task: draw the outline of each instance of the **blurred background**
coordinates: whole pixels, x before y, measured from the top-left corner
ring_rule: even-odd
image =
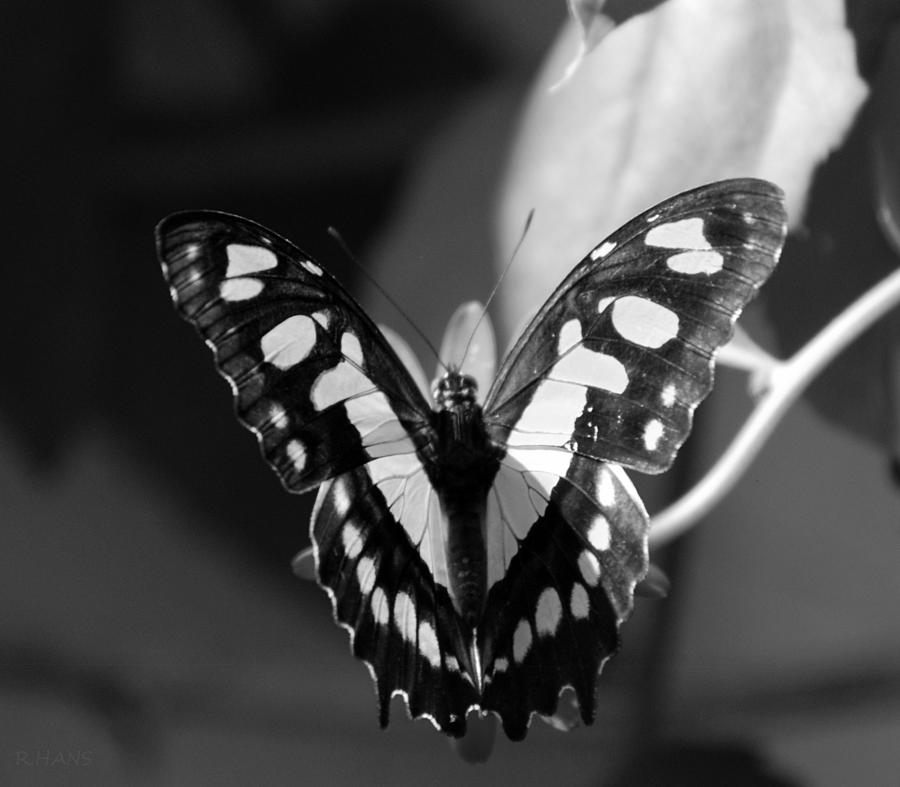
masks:
[[[502,340],[581,255],[616,225],[661,197],[717,177],[763,174],[786,188],[794,222],[782,265],[744,325],[773,352],[791,353],[858,293],[897,266],[875,217],[890,195],[900,195],[900,11],[888,0],[850,3],[822,3],[819,51],[809,43],[799,0],[763,4],[693,0],[607,4],[608,34],[568,84],[549,94],[577,52],[578,33],[563,2],[264,0],[253,5],[222,0],[37,4],[7,0],[3,10],[4,181],[3,356],[0,401],[0,784],[490,784],[679,785],[683,784],[892,785],[900,784],[900,522],[897,487],[896,328],[888,319],[842,356],[787,418],[737,490],[696,529],[652,556],[674,583],[668,600],[639,599],[620,652],[600,678],[598,723],[563,735],[536,721],[525,744],[500,741],[487,765],[468,765],[427,722],[410,723],[398,703],[388,732],[378,731],[374,695],[366,669],[353,659],[322,590],[293,576],[289,560],[308,543],[309,497],[286,495],[234,418],[228,388],[214,373],[208,351],[174,314],[154,256],[153,227],[166,213],[214,207],[248,216],[299,242],[350,287],[378,319],[407,331],[325,233],[331,224],[436,344],[448,317],[463,299],[485,298],[533,206],[537,218],[497,305]],[[725,370],[673,472],[640,484],[651,513],[689,486],[721,451],[750,409],[744,377]],[[690,35],[715,40],[694,15],[725,15],[728,6],[742,37],[719,37],[723,51],[764,53],[741,59],[724,87],[691,93],[665,63],[690,60]],[[728,127],[768,129],[740,142],[705,106],[728,108]],[[816,95],[842,94],[825,116]],[[804,90],[782,90],[799,67]]]

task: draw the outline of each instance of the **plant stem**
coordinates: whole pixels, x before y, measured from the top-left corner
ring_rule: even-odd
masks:
[[[787,409],[802,393],[816,375],[848,345],[876,321],[900,302],[900,270],[896,270],[870,289],[838,315],[789,359],[774,367],[770,386],[724,453],[704,477],[681,498],[652,518],[651,544],[658,546],[679,535],[699,521],[731,490],[753,460]]]

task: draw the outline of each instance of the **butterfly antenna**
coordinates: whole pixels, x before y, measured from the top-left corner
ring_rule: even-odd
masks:
[[[395,309],[399,313],[418,336],[422,339],[441,367],[448,371],[436,348],[426,335],[398,303],[389,293],[368,271],[361,263],[335,227],[330,226],[327,231],[338,244],[348,258],[362,274],[381,294]]]
[[[510,268],[522,245],[531,225],[535,210],[532,207],[527,216],[520,237],[514,249],[484,304],[482,311],[470,335],[465,347],[460,363],[460,367],[462,367],[478,328],[483,320],[504,279]]]

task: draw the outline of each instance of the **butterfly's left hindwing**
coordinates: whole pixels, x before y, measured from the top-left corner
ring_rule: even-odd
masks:
[[[157,227],[158,252],[176,309],[199,331],[213,351],[218,369],[232,385],[238,417],[257,436],[262,452],[289,490],[300,493],[316,488],[323,480],[360,466],[379,456],[415,454],[415,441],[429,441],[428,407],[420,392],[379,331],[336,280],[292,244],[251,221],[216,212],[191,212],[172,215]]]

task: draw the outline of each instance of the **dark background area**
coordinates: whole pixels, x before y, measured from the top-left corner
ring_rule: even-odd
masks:
[[[324,230],[333,224],[366,264],[391,252],[392,223],[409,214],[408,189],[469,106],[483,106],[477,117],[496,126],[494,148],[472,149],[472,167],[503,168],[504,139],[536,69],[565,17],[565,4],[406,2],[187,2],[47,3],[6,2],[3,12],[4,180],[3,370],[0,395],[0,782],[14,784],[546,783],[599,784],[843,784],[849,772],[863,784],[896,784],[900,776],[900,652],[897,499],[885,452],[863,428],[848,432],[823,419],[842,403],[828,395],[853,375],[815,388],[813,403],[798,406],[738,491],[697,531],[653,559],[668,568],[676,587],[667,601],[640,600],[621,654],[604,672],[597,725],[564,736],[537,723],[523,746],[501,742],[489,765],[475,770],[459,761],[427,723],[408,724],[398,703],[389,732],[377,731],[374,698],[365,668],[353,660],[321,590],[292,576],[289,559],[305,545],[312,498],[287,496],[233,416],[227,386],[213,373],[208,351],[175,316],[155,260],[152,229],[166,213],[195,207],[224,209],[250,217],[301,243],[353,290],[360,276]],[[725,374],[676,470],[663,481],[646,485],[651,511],[713,461],[747,410],[739,377]],[[825,168],[815,184],[808,227],[835,226],[842,193],[859,178],[866,129],[858,125],[848,148]],[[765,323],[761,307],[748,315],[755,336],[790,349],[804,337],[790,315],[810,276],[785,277]],[[485,214],[450,285],[482,298],[493,279]],[[874,11],[856,24],[864,77],[877,74],[886,40],[872,34]],[[445,217],[451,227],[489,204],[493,194],[478,193]],[[411,260],[409,288],[436,287]],[[430,227],[405,227],[427,249]],[[843,282],[827,283],[834,304],[843,303]],[[859,235],[837,234],[850,249],[860,249]],[[855,203],[872,224],[869,203]]]
[[[37,468],[53,468],[75,433],[100,420],[163,478],[197,500],[222,527],[239,530],[258,513],[260,498],[272,499],[271,527],[257,528],[248,542],[266,554],[282,557],[297,547],[296,501],[274,493],[268,473],[246,449],[246,438],[234,432],[219,380],[210,376],[205,352],[172,317],[153,251],[152,228],[167,212],[194,207],[212,207],[250,216],[297,239],[351,287],[357,273],[324,230],[336,225],[352,247],[362,251],[390,212],[411,155],[470,89],[499,70],[498,57],[442,5],[335,3],[326,14],[262,3],[252,11],[238,3],[173,3],[151,8],[137,3],[101,4],[90,10],[63,4],[51,10],[22,3],[10,37],[8,80],[14,145],[9,182],[17,185],[7,215],[10,258],[34,263],[10,266],[10,291],[40,293],[40,318],[35,326],[33,298],[14,298],[5,313],[34,339],[9,347],[11,364],[28,372],[28,385],[3,387],[2,404],[17,443]]]

